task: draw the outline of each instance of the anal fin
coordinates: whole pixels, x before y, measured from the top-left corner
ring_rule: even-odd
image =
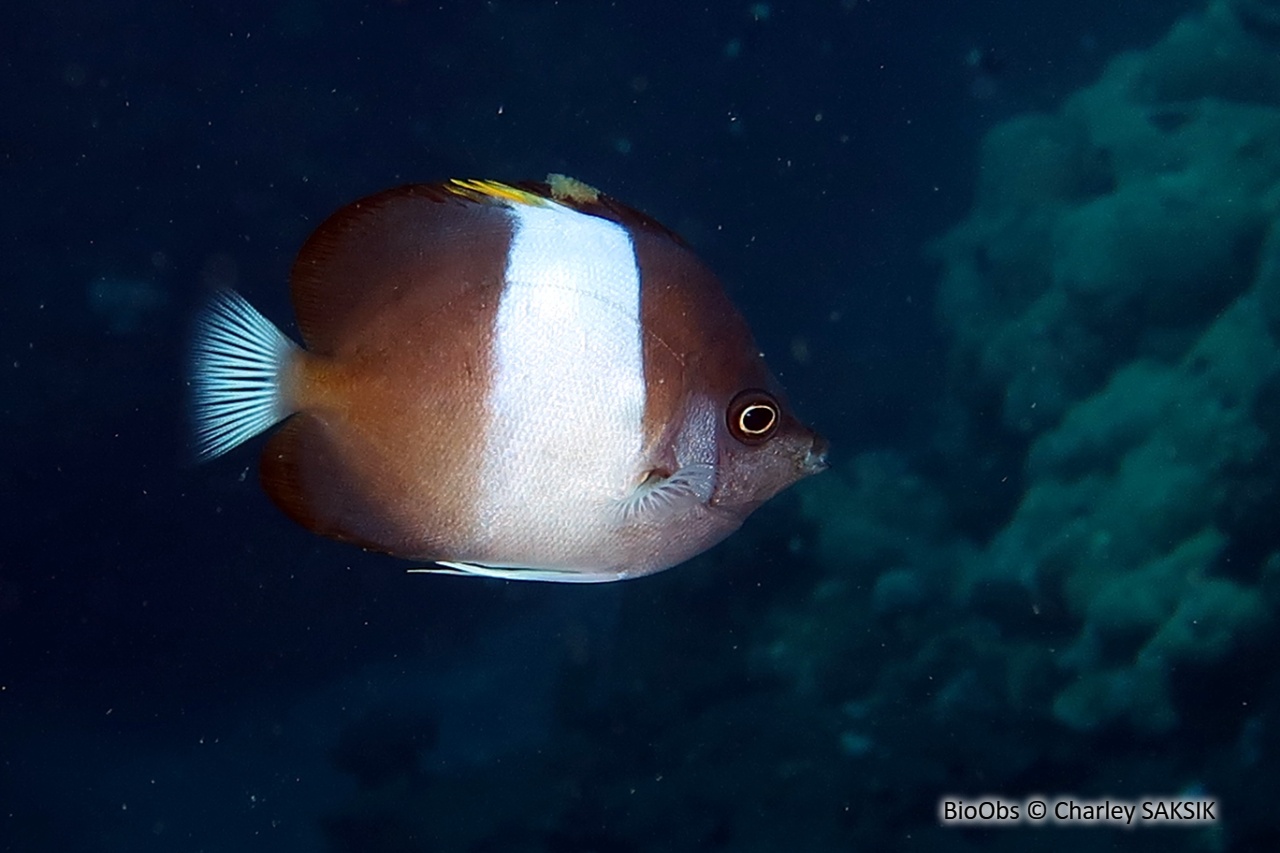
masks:
[[[307,529],[325,536],[390,554],[404,553],[403,536],[385,510],[367,497],[368,486],[339,453],[329,427],[315,415],[304,412],[293,416],[269,440],[260,459],[260,477],[264,490],[284,513]]]
[[[569,569],[498,567],[458,561],[438,560],[431,566],[408,569],[409,573],[422,573],[464,576],[475,576],[509,580],[573,583],[590,583],[607,582],[621,579],[624,575],[614,571],[604,572]]]

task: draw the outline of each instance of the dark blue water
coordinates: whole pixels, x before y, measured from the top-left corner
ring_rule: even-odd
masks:
[[[0,551],[0,849],[8,851],[430,851],[1275,850],[1279,697],[1276,673],[1280,408],[1280,7],[1267,0],[1165,3],[835,0],[802,4],[291,2],[265,4],[23,3],[7,11],[0,36],[0,212],[6,264],[0,347],[4,546]],[[833,441],[835,468],[769,504],[732,540],[678,570],[625,584],[577,587],[407,575],[404,564],[314,537],[284,519],[257,486],[255,445],[198,468],[186,462],[184,354],[194,310],[215,286],[234,286],[277,321],[288,320],[287,269],[302,240],[334,208],[385,186],[450,177],[536,178],[568,172],[648,212],[684,235],[723,277],[803,415]],[[958,825],[938,819],[946,801],[1028,803],[1212,799],[1216,819],[1125,828],[1084,820]],[[1145,50],[1100,78],[1124,50]]]

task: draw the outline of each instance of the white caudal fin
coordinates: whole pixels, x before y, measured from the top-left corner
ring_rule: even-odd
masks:
[[[192,356],[192,377],[195,454],[199,461],[215,458],[272,426],[292,413],[281,387],[281,372],[297,347],[241,296],[229,290],[219,292],[201,314],[197,323]]]

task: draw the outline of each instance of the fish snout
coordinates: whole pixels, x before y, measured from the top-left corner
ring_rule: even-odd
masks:
[[[829,467],[828,455],[830,446],[828,440],[821,436],[815,434],[811,446],[801,461],[801,470],[804,475],[813,475],[825,470]]]

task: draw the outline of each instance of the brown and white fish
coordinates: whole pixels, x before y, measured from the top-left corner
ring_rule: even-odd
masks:
[[[826,467],[826,443],[796,419],[719,281],[673,233],[647,217],[576,181],[553,175],[545,185],[462,180],[392,189],[352,203],[329,217],[304,244],[291,273],[292,298],[305,349],[294,344],[241,297],[228,291],[217,295],[198,325],[192,382],[198,455],[213,458],[284,420],[263,451],[260,468],[263,487],[284,512],[312,531],[397,556],[436,564],[432,571],[547,581],[604,582],[653,573],[692,558],[726,537],[760,504],[791,484]]]

